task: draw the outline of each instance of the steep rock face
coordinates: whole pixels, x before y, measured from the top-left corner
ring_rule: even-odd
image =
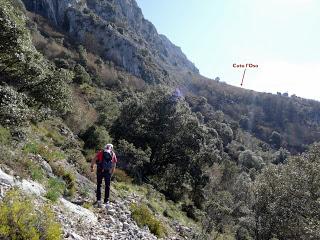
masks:
[[[79,43],[84,45],[91,51],[99,55],[106,60],[109,60],[133,74],[144,79],[148,82],[155,83],[168,80],[171,72],[187,72],[198,73],[198,69],[191,63],[183,53],[180,48],[171,43],[165,36],[159,35],[154,25],[144,18],[141,10],[138,6],[135,0],[32,0],[23,0],[27,9],[45,17],[54,25],[67,31],[71,37]]]
[[[49,1],[51,0],[23,0],[24,3],[27,9],[32,12],[40,14],[45,17],[52,23],[57,26],[61,26],[61,25],[64,21],[65,10],[70,7],[79,7],[82,5],[80,0],[65,0],[61,1],[57,0]]]

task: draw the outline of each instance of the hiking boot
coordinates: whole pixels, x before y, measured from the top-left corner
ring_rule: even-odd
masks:
[[[103,207],[102,206],[102,205],[101,201],[96,201],[94,205],[94,207],[99,208]]]
[[[105,208],[108,209],[110,208],[110,206],[109,202],[105,202],[104,205],[105,203]]]

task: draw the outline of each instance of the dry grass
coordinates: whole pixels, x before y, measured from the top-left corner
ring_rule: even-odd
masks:
[[[110,64],[106,63],[92,53],[88,52],[87,55],[87,65],[90,71],[96,73],[98,77],[102,80],[102,84],[106,86],[113,86],[118,84],[119,82],[119,74],[112,64]]]
[[[85,130],[95,122],[97,121],[98,115],[95,109],[86,101],[85,96],[82,95],[78,89],[73,89],[73,101],[74,105],[71,113],[66,117],[65,121],[68,126],[73,132],[78,133],[83,130]]]
[[[104,64],[102,60],[92,53],[91,52],[87,52],[87,65],[90,70],[94,72],[98,72],[101,67],[101,65],[96,63],[99,61],[101,61],[101,64]]]
[[[125,79],[125,84],[135,89],[140,89],[140,90],[144,88],[146,84],[144,80],[140,78],[138,78],[132,75],[127,75]]]
[[[76,58],[76,54],[71,51],[60,44],[53,40],[47,39],[40,34],[33,31],[32,35],[33,43],[37,49],[45,55],[48,59],[61,58],[70,58],[68,57]]]
[[[53,27],[49,24],[47,20],[41,16],[35,14],[28,11],[28,17],[37,23],[37,28],[41,31],[39,32],[45,33],[46,38],[37,31],[32,31],[32,40],[35,47],[41,52],[49,59],[60,58],[78,58],[76,51],[71,51],[63,46],[63,41],[66,36],[62,33],[55,31]]]

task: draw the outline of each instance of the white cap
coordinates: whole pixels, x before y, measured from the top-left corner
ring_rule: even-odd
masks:
[[[106,146],[105,144],[105,149],[109,148],[112,149],[113,149],[113,145],[111,144],[107,144]]]

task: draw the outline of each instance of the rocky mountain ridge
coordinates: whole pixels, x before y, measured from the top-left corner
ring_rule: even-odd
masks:
[[[158,34],[157,30],[152,23],[145,19],[135,0],[121,0],[117,1],[107,0],[102,1],[92,0],[83,1],[77,0],[41,0],[35,1],[27,0],[23,0],[27,10],[43,16],[49,20],[53,25],[68,33],[68,35],[78,43],[83,45],[102,58],[113,62],[118,66],[150,83],[170,82],[174,81],[170,75],[175,72],[180,72],[199,73],[198,69],[189,61],[180,48],[171,43],[169,39],[163,35]]]

